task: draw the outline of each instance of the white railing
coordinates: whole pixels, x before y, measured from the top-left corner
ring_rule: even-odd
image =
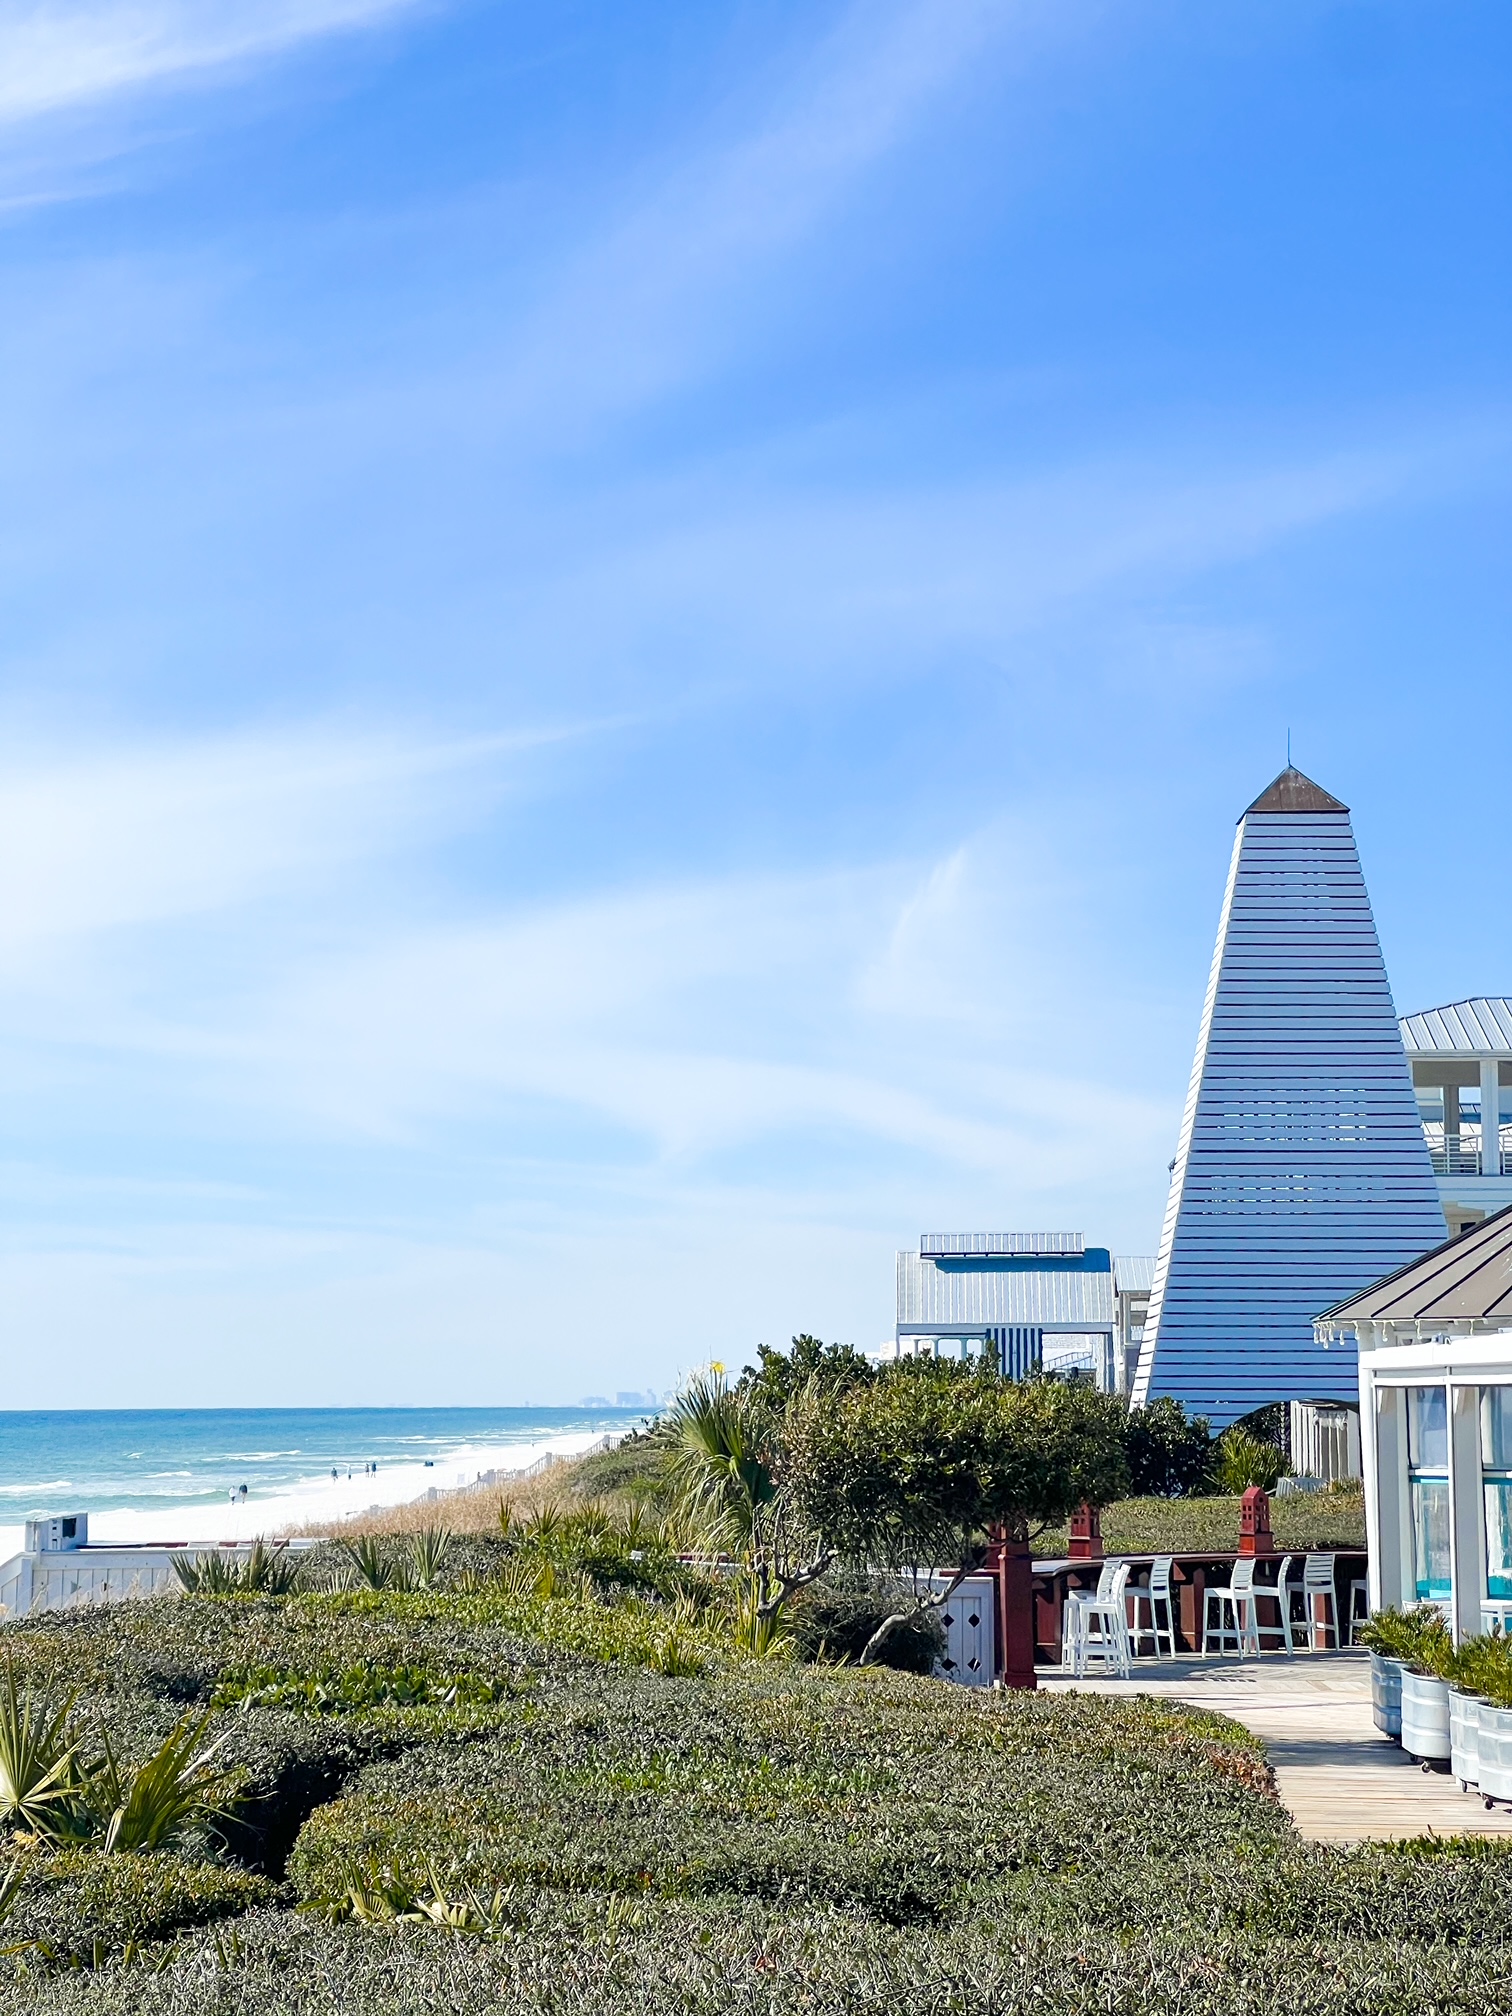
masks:
[[[1483,1156],[1482,1130],[1478,1123],[1462,1125],[1457,1133],[1446,1133],[1442,1123],[1428,1122],[1423,1125],[1433,1170],[1440,1175],[1500,1175],[1507,1169],[1512,1141],[1512,1128],[1501,1127],[1498,1144]]]
[[[60,1550],[24,1552],[0,1565],[0,1618],[182,1592],[174,1566],[175,1559],[197,1559],[214,1552],[238,1563],[249,1556],[257,1542],[248,1541],[223,1545],[171,1543],[136,1546],[102,1546]],[[319,1543],[310,1539],[286,1543],[301,1552]]]

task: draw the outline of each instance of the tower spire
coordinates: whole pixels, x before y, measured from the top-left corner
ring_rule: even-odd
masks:
[[[1170,1393],[1221,1425],[1276,1399],[1354,1397],[1353,1353],[1315,1344],[1311,1321],[1319,1312],[1440,1242],[1444,1223],[1346,806],[1290,766],[1246,809],[1239,822],[1170,1191],[1132,1402]]]

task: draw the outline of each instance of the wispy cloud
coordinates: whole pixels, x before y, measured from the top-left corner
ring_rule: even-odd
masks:
[[[514,754],[561,739],[552,731],[446,740],[316,729],[146,742],[85,754],[20,756],[13,747],[0,772],[0,855],[9,866],[0,888],[0,962],[14,978],[36,954],[132,929],[221,918],[249,903],[275,897],[307,909],[329,898],[332,871],[387,858],[451,831],[499,788],[500,767]]]
[[[559,448],[618,411],[634,409],[679,384],[741,339],[773,265],[812,238],[876,168],[934,117],[986,47],[1015,33],[1024,41],[1047,31],[1039,6],[963,0],[943,9],[932,0],[856,0],[759,109],[732,106],[714,131],[686,136],[674,168],[639,178],[616,214],[609,210],[546,277],[533,306],[493,352],[487,370],[493,386],[478,415],[521,436],[535,431]]]
[[[537,1156],[546,1114],[571,1114],[577,1155],[597,1129],[590,1155],[690,1170],[781,1137],[824,1134],[837,1144],[882,1141],[946,1164],[1005,1175],[1029,1156],[1050,1183],[1074,1167],[1076,1118],[1102,1103],[1120,1129],[1145,1130],[1154,1111],[1136,1095],[1102,1093],[1064,1056],[1003,1062],[998,1042],[1005,1021],[1042,1032],[1047,959],[1072,972],[1040,843],[984,834],[937,867],[898,860],[777,877],[737,873],[497,910],[480,905],[450,925],[417,922],[389,864],[420,859],[457,813],[457,786],[495,750],[484,744],[406,752],[396,740],[339,748],[320,738],[308,745],[224,744],[77,766],[0,791],[0,844],[20,869],[0,921],[11,980],[4,1021],[33,1052],[134,1058],[170,1100],[221,1113],[223,1124],[300,1138],[437,1142],[488,1114],[501,1142]],[[945,1078],[915,1069],[920,1045],[943,1037],[954,1067]]]
[[[0,122],[12,121],[105,97],[128,87],[199,73],[272,53],[332,32],[359,28],[414,6],[417,0],[0,0]]]

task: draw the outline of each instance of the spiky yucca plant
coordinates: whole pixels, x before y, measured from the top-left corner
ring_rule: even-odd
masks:
[[[389,1553],[379,1539],[372,1535],[361,1535],[356,1540],[341,1543],[359,1582],[371,1590],[405,1591],[414,1588],[414,1579],[409,1559]]]
[[[242,1586],[240,1569],[236,1561],[217,1548],[195,1556],[176,1554],[173,1561],[174,1572],[186,1593],[202,1595],[225,1595],[237,1593]]]
[[[426,1528],[411,1537],[408,1552],[408,1564],[415,1586],[422,1589],[433,1588],[438,1581],[452,1542],[451,1532],[444,1528]]]
[[[29,1690],[19,1695],[14,1670],[8,1665],[0,1692],[0,1821],[36,1834],[49,1835],[66,1830],[68,1810],[78,1796],[77,1740],[70,1726],[75,1695],[69,1695],[59,1707],[51,1708],[45,1699],[35,1702]]]
[[[239,1587],[248,1592],[279,1596],[292,1593],[298,1585],[302,1562],[290,1554],[286,1542],[276,1541],[270,1549],[259,1536],[240,1570]]]
[[[152,1757],[132,1772],[122,1773],[106,1738],[103,1758],[87,1776],[88,1799],[105,1827],[105,1852],[155,1852],[171,1847],[195,1826],[227,1814],[230,1804],[227,1774],[214,1768],[212,1760],[225,1735],[206,1747],[200,1747],[211,1716],[208,1712],[197,1719],[188,1714],[175,1727]]]

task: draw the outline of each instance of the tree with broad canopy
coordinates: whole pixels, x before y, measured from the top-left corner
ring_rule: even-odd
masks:
[[[915,1358],[886,1367],[885,1376],[838,1394],[810,1394],[797,1401],[785,1425],[783,1480],[803,1520],[843,1557],[890,1571],[910,1588],[914,1610],[942,1606],[983,1559],[993,1531],[1020,1543],[1070,1515],[1083,1501],[1099,1506],[1116,1500],[1127,1487],[1123,1401],[1084,1385],[1041,1378],[1019,1383],[1006,1380],[990,1365]],[[864,1650],[861,1663],[872,1663],[881,1644],[909,1610],[883,1621]]]

